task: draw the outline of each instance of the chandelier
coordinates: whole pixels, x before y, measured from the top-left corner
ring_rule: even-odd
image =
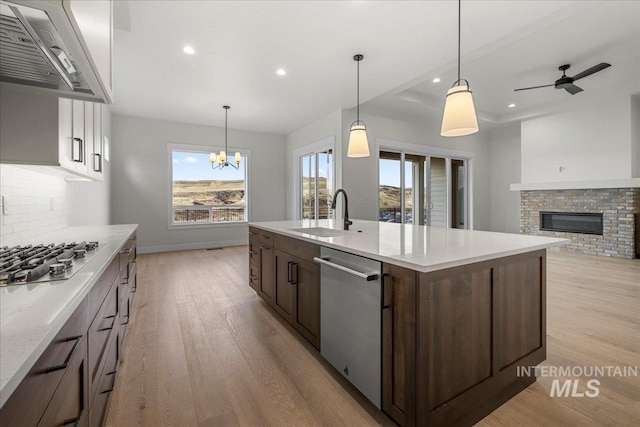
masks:
[[[228,111],[231,107],[226,105],[222,107],[225,109],[225,149],[220,151],[220,152],[216,157],[216,154],[212,152],[209,159],[211,163],[212,168],[215,169],[222,170],[225,166],[230,166],[238,170],[241,162],[241,156],[240,152],[235,152],[234,159],[233,163],[227,161],[227,153],[228,149],[227,138],[228,131],[227,122]]]

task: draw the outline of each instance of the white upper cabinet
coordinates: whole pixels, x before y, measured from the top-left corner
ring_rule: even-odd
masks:
[[[1,90],[0,98],[0,163],[10,163],[31,168],[35,166],[42,172],[50,172],[57,175],[62,175],[69,180],[103,180],[102,163],[103,141],[102,104],[49,96],[43,96],[19,91]]]

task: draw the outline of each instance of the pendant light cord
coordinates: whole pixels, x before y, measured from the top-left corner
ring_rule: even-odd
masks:
[[[461,47],[461,0],[458,0],[459,5],[458,10],[458,63],[458,74],[457,79],[459,84],[460,78],[460,69]]]
[[[229,151],[228,150],[227,139],[227,129],[228,129],[227,125],[228,109],[225,109],[225,152]]]
[[[359,66],[360,60],[355,61],[357,62],[357,120],[359,123]]]

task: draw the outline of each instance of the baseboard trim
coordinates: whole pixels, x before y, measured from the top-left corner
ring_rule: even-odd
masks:
[[[239,240],[220,241],[202,242],[179,244],[152,246],[139,246],[137,249],[137,253],[142,254],[164,252],[180,251],[187,250],[202,249],[217,248],[235,246],[248,245],[248,239],[243,239]]]

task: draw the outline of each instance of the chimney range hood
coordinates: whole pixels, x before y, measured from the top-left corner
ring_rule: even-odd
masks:
[[[40,8],[18,4],[21,0],[15,2],[0,1],[0,80],[3,85],[39,88],[59,96],[107,103],[111,102],[109,91],[105,90],[93,66],[92,61],[72,13],[68,11],[62,1],[52,2],[37,1],[29,3]]]

